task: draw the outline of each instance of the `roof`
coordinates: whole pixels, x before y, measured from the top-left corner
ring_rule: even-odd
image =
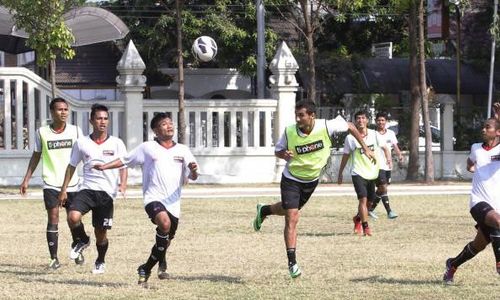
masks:
[[[372,93],[398,93],[403,90],[409,90],[410,83],[409,76],[409,60],[406,58],[395,58],[391,59],[381,58],[368,58],[361,61],[361,73],[364,91]],[[457,89],[456,82],[456,61],[449,59],[430,59],[426,61],[426,70],[427,84],[432,86],[436,93],[445,94],[455,94]],[[461,94],[488,94],[488,74],[484,71],[474,68],[472,65],[462,62],[461,67]]]
[[[116,86],[116,78],[118,74],[116,67],[122,55],[113,42],[107,42],[103,43],[95,44],[75,48],[76,55],[73,59],[69,60],[58,58],[56,61],[56,81],[59,86],[68,87],[75,86],[79,87],[90,86],[94,87],[103,86]]]

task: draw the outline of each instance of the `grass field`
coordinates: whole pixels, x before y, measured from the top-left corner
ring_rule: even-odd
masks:
[[[184,200],[181,221],[177,234],[167,254],[171,279],[160,281],[153,273],[148,290],[136,285],[136,267],[147,258],[154,241],[154,227],[147,218],[140,199],[117,200],[115,207],[114,226],[109,235],[110,245],[106,261],[107,269],[104,275],[92,275],[91,270],[96,254],[93,236],[92,246],[84,252],[87,260],[83,266],[77,266],[67,258],[69,247],[69,231],[64,223],[60,223],[59,256],[62,266],[58,271],[47,271],[48,255],[45,239],[46,217],[42,200],[0,200],[0,299],[251,299],[499,299],[500,279],[495,271],[493,254],[490,247],[460,268],[456,274],[454,286],[444,286],[441,281],[445,258],[455,256],[474,235],[473,221],[467,211],[468,196],[444,196],[392,197],[392,205],[401,216],[395,220],[380,219],[370,223],[375,235],[370,238],[352,235],[352,217],[357,203],[352,197],[312,198],[301,213],[297,254],[303,275],[295,280],[289,279],[282,235],[283,221],[282,217],[272,217],[264,222],[261,232],[255,233],[251,227],[256,202],[273,203],[277,198],[218,200]],[[88,232],[91,218],[85,217]],[[382,204],[377,210],[380,216],[383,210]]]

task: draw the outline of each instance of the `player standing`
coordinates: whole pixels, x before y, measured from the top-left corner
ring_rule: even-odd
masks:
[[[39,128],[36,133],[35,138],[35,146],[25,175],[20,187],[20,194],[25,196],[28,188],[28,184],[40,160],[42,160],[43,196],[48,217],[48,221],[46,231],[46,237],[50,256],[49,269],[56,269],[60,267],[58,256],[58,234],[59,212],[57,197],[63,181],[65,173],[65,168],[69,161],[72,146],[79,137],[83,136],[81,129],[77,126],[67,124],[67,120],[69,112],[69,105],[65,99],[59,97],[53,99],[49,105],[52,120],[51,124]],[[78,188],[79,180],[78,176],[75,175],[70,178],[68,185],[68,202],[71,202]],[[84,260],[83,255],[75,259],[76,264],[83,264]]]
[[[448,284],[453,283],[455,273],[460,265],[471,259],[480,252],[491,242],[496,262],[496,270],[500,275],[500,194],[497,187],[500,183],[500,103],[494,103],[495,118],[491,118],[485,121],[482,131],[483,143],[476,143],[471,146],[471,152],[467,160],[467,169],[473,173],[472,189],[469,204],[471,217],[477,222],[476,227],[477,231],[476,236],[473,241],[469,242],[457,256],[446,260],[446,269],[443,277],[443,281]]]
[[[150,126],[156,136],[155,140],[142,143],[125,156],[103,165],[99,164],[93,166],[99,170],[106,170],[126,166],[130,167],[140,165],[143,171],[143,194],[145,210],[152,222],[157,226],[154,245],[146,262],[138,267],[138,273],[139,277],[138,284],[146,286],[153,267],[159,262],[158,277],[165,280],[168,276],[167,272],[166,251],[175,235],[178,225],[180,215],[181,197],[182,186],[186,183],[188,179],[194,180],[198,179],[198,169],[197,162],[187,146],[177,143],[173,140],[175,128],[169,116],[165,113],[158,113],[152,118]]]
[[[105,257],[109,244],[107,236],[107,230],[112,228],[114,205],[114,200],[118,190],[124,195],[127,181],[127,168],[102,172],[92,169],[96,163],[106,163],[126,154],[125,146],[122,140],[116,137],[108,135],[109,114],[106,105],[94,104],[91,109],[90,120],[93,130],[91,134],[78,139],[72,149],[70,161],[67,167],[62,188],[58,198],[61,205],[65,204],[67,197],[67,188],[70,180],[78,164],[83,160],[83,182],[79,191],[72,202],[68,206],[68,222],[74,238],[70,255],[70,259],[75,259],[86,248],[90,245],[90,238],[86,233],[81,219],[87,212],[92,211],[92,223],[94,230],[98,255],[92,272],[97,275],[105,272]]]
[[[287,127],[275,146],[275,156],[287,161],[282,175],[280,187],[281,193],[281,201],[271,205],[258,204],[256,216],[253,223],[254,230],[259,231],[265,218],[270,215],[276,215],[285,216],[284,236],[290,277],[295,278],[301,275],[301,271],[296,261],[297,224],[299,220],[299,210],[306,204],[318,184],[320,173],[327,163],[330,156],[332,143],[330,137],[336,132],[342,132],[349,131],[359,142],[365,151],[368,160],[375,158],[373,152],[367,147],[358,131],[352,123],[347,122],[340,116],[332,120],[316,119],[316,107],[313,101],[301,101],[296,104],[295,111],[296,123]]]
[[[343,180],[343,171],[349,159],[352,167],[351,170],[352,181],[358,198],[358,213],[353,217],[354,227],[354,232],[359,235],[372,236],[372,231],[368,224],[368,211],[367,206],[368,202],[373,202],[375,195],[375,190],[376,180],[379,175],[379,167],[380,161],[385,159],[388,165],[392,164],[389,152],[384,140],[379,138],[375,131],[367,127],[368,121],[368,117],[367,113],[363,111],[359,111],[354,115],[355,123],[357,129],[361,135],[364,142],[375,154],[376,160],[375,164],[364,155],[364,148],[353,135],[346,136],[344,144],[344,153],[340,164],[338,176],[338,184],[342,184]]]
[[[374,211],[380,201],[382,201],[388,217],[390,219],[394,219],[399,216],[391,209],[387,192],[387,188],[390,183],[391,179],[392,164],[388,164],[385,160],[380,160],[380,167],[379,176],[376,183],[377,184],[376,195],[374,200],[369,207],[368,213],[372,218],[376,219],[378,218]],[[401,168],[403,161],[403,157],[399,148],[395,132],[386,128],[388,117],[387,113],[383,112],[379,112],[376,116],[376,124],[377,126],[376,131],[380,139],[384,140],[389,150],[392,162],[392,151],[393,149],[398,158],[398,164]]]

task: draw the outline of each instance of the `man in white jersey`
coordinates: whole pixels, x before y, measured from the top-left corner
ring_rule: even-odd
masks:
[[[156,140],[144,142],[129,153],[123,157],[106,164],[97,164],[93,167],[101,171],[125,166],[130,167],[140,165],[143,171],[143,193],[145,210],[152,222],[157,225],[156,232],[156,242],[153,247],[146,263],[139,266],[137,271],[139,276],[138,284],[146,287],[153,267],[158,263],[158,279],[168,279],[167,264],[165,257],[166,251],[175,235],[178,225],[180,215],[181,197],[182,186],[186,183],[188,179],[194,180],[198,179],[198,164],[187,146],[177,143],[173,139],[175,126],[167,113],[158,113],[152,118],[150,126],[156,136]]]
[[[36,133],[35,138],[35,147],[32,155],[25,175],[20,187],[20,194],[25,196],[28,188],[28,184],[41,158],[42,160],[43,195],[48,218],[46,233],[47,242],[50,255],[50,261],[48,267],[51,269],[58,269],[60,265],[57,255],[58,249],[58,233],[59,211],[57,196],[59,192],[65,173],[65,169],[70,157],[71,148],[75,141],[83,135],[80,128],[66,123],[69,112],[69,106],[66,100],[62,98],[54,98],[49,105],[52,120],[51,124],[39,128]],[[78,189],[79,177],[75,174],[70,181],[68,189],[68,197],[70,203]],[[83,264],[84,260],[83,255],[74,260],[78,264]]]
[[[377,164],[374,164],[363,155],[364,151],[358,141],[351,135],[346,136],[344,144],[344,153],[340,164],[338,176],[338,185],[342,184],[343,180],[343,171],[349,160],[351,163],[351,172],[352,180],[358,199],[358,213],[353,217],[354,227],[354,232],[359,235],[372,236],[372,231],[368,224],[368,215],[367,202],[375,200],[375,190],[376,180],[379,174],[379,168],[380,162],[384,160],[389,165],[391,165],[390,153],[384,140],[379,137],[374,130],[368,128],[368,114],[363,111],[358,111],[354,116],[356,126],[366,144],[375,154]]]
[[[77,140],[72,149],[70,161],[67,167],[62,188],[58,198],[61,206],[65,204],[67,197],[67,189],[70,179],[79,163],[83,161],[83,181],[80,190],[68,207],[68,223],[74,238],[69,258],[74,259],[80,255],[84,249],[90,245],[90,238],[86,233],[81,219],[87,212],[92,211],[92,223],[94,230],[98,255],[92,272],[97,275],[105,272],[105,257],[109,244],[107,236],[107,230],[112,228],[114,204],[114,199],[117,195],[117,190],[124,194],[127,180],[127,169],[111,170],[104,172],[97,171],[92,167],[96,164],[109,162],[126,154],[126,149],[122,140],[116,137],[108,135],[109,114],[106,105],[94,104],[91,109],[90,122],[93,128],[92,133]]]
[[[388,217],[390,219],[394,219],[399,216],[391,209],[387,192],[387,188],[390,183],[391,177],[392,165],[387,164],[384,159],[380,163],[380,167],[379,176],[376,183],[377,184],[376,195],[374,202],[368,204],[368,213],[372,218],[376,219],[378,218],[374,211],[379,202],[382,201]],[[393,149],[398,159],[398,164],[401,168],[403,161],[403,157],[399,148],[395,132],[386,128],[388,117],[387,113],[383,112],[379,112],[376,116],[376,131],[380,138],[383,139],[388,147],[392,160],[392,149]]]
[[[356,127],[339,116],[332,120],[316,119],[316,107],[314,102],[308,101],[299,101],[295,107],[296,124],[287,127],[275,146],[275,156],[287,161],[282,175],[280,187],[281,193],[281,201],[271,205],[257,204],[257,213],[253,223],[254,230],[259,231],[265,218],[270,215],[276,215],[285,216],[284,236],[288,262],[289,274],[293,279],[301,275],[301,271],[296,261],[297,224],[299,220],[299,210],[306,204],[318,184],[321,171],[326,165],[331,153],[331,136],[336,133],[348,131],[357,139],[365,151],[366,158],[370,160],[374,158],[374,154],[366,145]]]
[[[475,256],[484,249],[491,242],[496,262],[496,269],[498,274],[500,274],[500,193],[498,189],[500,182],[500,103],[494,103],[495,118],[487,119],[482,129],[483,143],[476,143],[471,146],[471,152],[467,161],[467,169],[474,173],[473,177],[471,194],[469,205],[471,215],[476,222],[477,233],[473,241],[469,242],[457,256],[446,260],[446,268],[443,277],[443,281],[447,284],[452,284],[458,267]]]

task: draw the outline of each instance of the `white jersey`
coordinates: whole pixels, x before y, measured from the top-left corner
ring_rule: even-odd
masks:
[[[472,188],[469,205],[470,209],[480,202],[486,202],[492,206],[495,210],[500,212],[500,192],[499,188],[500,180],[500,145],[498,145],[489,150],[484,148],[482,143],[476,143],[471,146],[471,151],[469,158],[475,165],[475,170],[473,175]]]
[[[388,147],[389,150],[392,158],[392,150],[394,149],[394,145],[398,145],[398,141],[395,132],[389,129],[386,129],[386,132],[382,134],[378,130],[377,133],[378,137],[382,140],[383,139]],[[392,168],[388,166],[385,156],[384,155],[380,163],[380,169],[388,171],[392,170]]]
[[[329,135],[331,136],[339,132],[346,132],[348,129],[348,123],[340,115],[335,118],[330,120],[326,120],[326,125]],[[283,133],[275,145],[275,152],[277,152],[288,149],[288,143],[285,132]],[[305,181],[298,179],[290,174],[288,167],[288,161],[283,171],[283,176],[289,179],[299,182],[305,183],[311,181]],[[305,136],[305,134],[298,130],[298,134],[301,136]],[[325,120],[320,119],[316,119],[316,122],[322,122]]]
[[[80,189],[87,189],[99,191],[104,191],[109,194],[112,198],[116,197],[119,181],[119,170],[115,169],[100,171],[93,168],[96,163],[104,164],[126,155],[126,148],[122,140],[113,136],[108,136],[107,140],[100,144],[98,144],[89,137],[91,136],[86,136],[77,140],[72,149],[71,156],[69,164],[75,167],[83,160],[83,182],[80,187]]]
[[[361,157],[365,160],[363,164],[358,164],[353,160],[361,158],[359,157],[354,157],[357,148],[362,150],[361,146],[354,136],[350,134],[346,136],[344,144],[343,154],[350,154],[349,163],[350,161],[351,175],[354,176],[359,175],[365,178],[362,174],[370,173],[374,174],[378,177],[378,171],[380,168],[380,164],[386,161],[385,153],[382,147],[386,147],[385,139],[381,138],[376,132],[377,131],[371,129],[367,129],[367,135],[363,139],[368,148],[370,148],[374,153],[376,157],[376,163],[375,165],[364,155]],[[377,168],[376,172],[373,168]]]
[[[144,206],[152,202],[157,201],[161,202],[172,215],[178,218],[180,217],[180,203],[182,186],[187,182],[190,171],[188,167],[189,163],[197,162],[187,146],[178,143],[168,149],[159,144],[157,141],[147,141],[137,147],[121,159],[124,165],[130,167],[138,165],[142,165],[143,178],[142,182],[143,188]]]

